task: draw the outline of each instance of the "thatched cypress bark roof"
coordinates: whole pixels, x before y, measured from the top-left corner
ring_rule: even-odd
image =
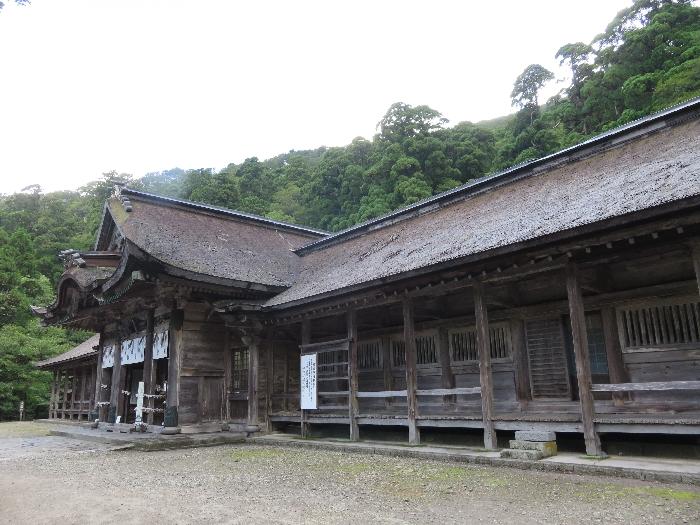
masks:
[[[340,293],[412,271],[466,258],[484,257],[500,249],[514,249],[534,240],[591,225],[700,195],[700,99],[691,104],[645,120],[591,141],[588,146],[550,156],[547,162],[537,161],[476,182],[408,209],[320,240],[298,251],[302,258],[299,273],[294,285],[266,302],[268,307],[282,307]]]

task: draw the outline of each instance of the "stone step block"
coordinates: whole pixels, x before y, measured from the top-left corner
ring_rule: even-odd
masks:
[[[555,441],[540,442],[516,440],[510,440],[509,445],[510,449],[525,450],[533,450],[542,452],[544,457],[553,456],[557,454],[557,446]]]
[[[502,458],[507,458],[523,460],[541,460],[544,456],[542,452],[535,450],[508,449],[507,449],[503,449],[500,454]]]
[[[541,442],[556,441],[556,433],[552,431],[515,431],[515,439],[522,441],[530,441]]]

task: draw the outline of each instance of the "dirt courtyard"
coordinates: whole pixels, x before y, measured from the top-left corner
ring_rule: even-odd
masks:
[[[72,442],[61,448],[52,440],[48,453],[42,453],[42,436],[13,435],[4,437],[0,431],[0,445],[10,439],[35,439],[32,452],[11,456],[0,451],[0,523],[192,523],[197,522],[236,523],[484,523],[522,524],[533,523],[700,523],[700,488],[696,487],[484,467],[414,459],[245,445],[154,452],[116,451],[86,443],[81,451]]]

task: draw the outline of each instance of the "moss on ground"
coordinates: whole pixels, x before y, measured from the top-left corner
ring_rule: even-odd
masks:
[[[34,437],[46,436],[50,435],[50,428],[46,425],[29,421],[24,422],[4,422],[0,423],[0,438]]]

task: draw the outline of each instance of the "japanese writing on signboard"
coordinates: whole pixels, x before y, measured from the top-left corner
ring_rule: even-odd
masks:
[[[300,402],[302,410],[312,410],[317,409],[317,354],[301,355],[301,398]]]

